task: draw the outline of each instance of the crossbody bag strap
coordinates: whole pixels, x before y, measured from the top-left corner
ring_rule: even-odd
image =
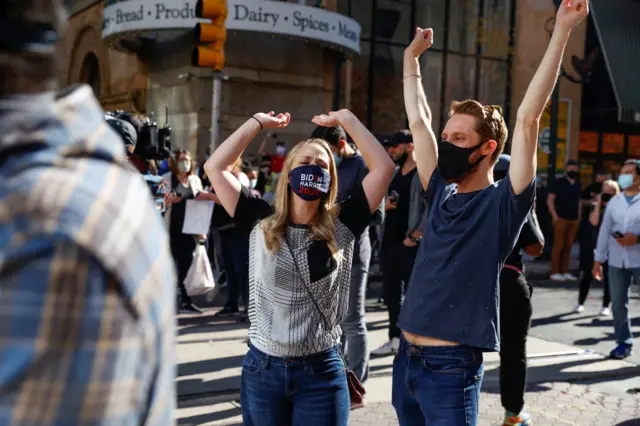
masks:
[[[331,327],[329,322],[326,317],[322,311],[311,290],[307,285],[305,278],[299,268],[294,254],[288,239],[286,233],[284,238],[288,249],[292,258],[293,263],[300,278],[315,307],[325,323],[325,327],[327,328],[327,331],[331,331],[332,327]]]

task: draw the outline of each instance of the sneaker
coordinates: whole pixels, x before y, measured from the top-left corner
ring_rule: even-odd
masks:
[[[225,317],[238,315],[239,311],[237,307],[233,308],[233,307],[226,306],[214,316],[219,317]]]
[[[550,275],[550,279],[553,281],[566,281],[565,275],[557,273],[558,274],[552,274]]]
[[[602,308],[600,312],[600,316],[609,316],[611,313],[609,307],[605,307],[607,306],[603,307]]]
[[[570,281],[578,281],[578,278],[573,275],[569,273],[564,273],[566,274],[563,274],[565,280]]]
[[[615,349],[610,352],[610,358],[615,359],[621,359],[619,360],[626,358],[632,354],[632,350],[633,346],[630,344],[619,344]]]
[[[190,304],[186,304],[182,305],[181,309],[188,312],[193,313],[201,314],[203,313],[202,310],[192,303],[188,303]]]
[[[377,356],[386,356],[393,355],[397,354],[399,349],[400,339],[394,337],[388,342],[384,344],[380,347],[372,351],[370,355]]]
[[[573,312],[574,313],[580,313],[584,312],[584,306],[579,304],[577,304]]]
[[[531,418],[528,412],[523,410],[519,414],[508,412],[505,413],[504,421],[502,426],[528,426],[532,425]]]

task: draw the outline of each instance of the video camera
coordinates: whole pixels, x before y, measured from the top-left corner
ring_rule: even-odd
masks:
[[[148,173],[148,161],[153,160],[162,161],[167,159],[172,155],[171,138],[171,127],[168,123],[168,108],[166,114],[166,121],[164,127],[159,127],[155,121],[148,117],[139,118],[133,114],[120,110],[105,113],[105,120],[122,138],[128,153],[133,154],[145,163],[147,172],[142,172],[143,177],[154,199],[156,208],[163,214],[166,210],[164,201],[166,184],[160,176],[154,176]]]
[[[148,117],[139,118],[132,114],[121,110],[106,113],[106,120],[111,126],[122,138],[126,146],[132,147],[133,151],[132,153],[138,155],[143,161],[155,160],[162,161],[168,159],[171,155],[172,150],[171,141],[171,137],[172,129],[168,122],[168,108],[166,111],[166,118],[164,126],[159,127],[156,121]],[[135,135],[131,135],[131,128],[135,130]],[[128,123],[131,127],[127,126]]]

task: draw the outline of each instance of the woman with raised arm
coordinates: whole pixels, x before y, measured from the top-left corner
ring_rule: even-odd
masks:
[[[343,110],[314,117],[314,124],[329,127],[341,125],[355,141],[370,171],[361,184],[353,189],[351,197],[337,205],[337,172],[331,149],[324,140],[312,139],[298,143],[288,154],[277,185],[273,210],[265,201],[253,195],[249,188],[243,187],[231,171],[234,163],[261,130],[287,127],[290,114],[259,113],[253,116],[225,141],[205,164],[205,169],[223,206],[238,225],[250,230],[249,350],[243,362],[241,393],[244,425],[276,426],[297,425],[347,425],[350,403],[345,366],[339,353],[340,325],[347,310],[354,241],[362,233],[386,192],[394,171],[394,164],[376,139],[350,111]]]

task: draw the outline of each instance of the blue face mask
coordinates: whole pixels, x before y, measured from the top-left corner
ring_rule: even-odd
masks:
[[[330,188],[331,178],[329,172],[316,165],[306,165],[297,167],[290,172],[289,177],[289,186],[298,196],[304,200],[309,201],[317,200],[328,193]]]
[[[341,158],[337,153],[333,153],[334,160],[337,168],[337,166],[339,166],[342,160],[342,156]]]
[[[628,188],[633,185],[634,178],[633,175],[629,174],[620,174],[618,178],[618,182],[622,190],[626,190]]]

